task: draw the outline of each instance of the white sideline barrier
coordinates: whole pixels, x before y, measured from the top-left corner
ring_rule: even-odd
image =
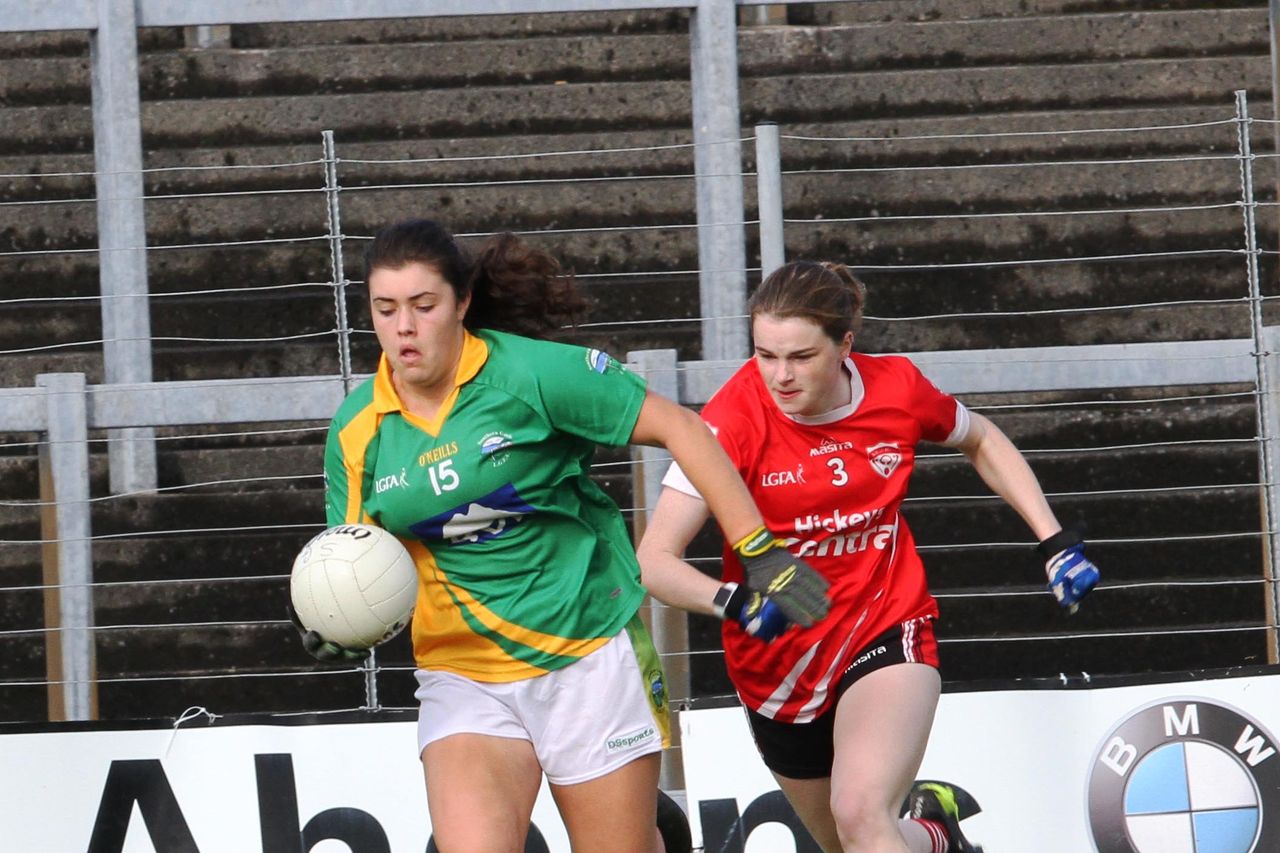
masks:
[[[1240,853],[1280,851],[1280,762],[1273,733],[1280,731],[1280,667],[1200,680],[1108,687],[945,693],[920,776],[954,783],[971,792],[985,811],[964,822],[968,834],[992,853],[1034,850],[1038,853],[1178,853],[1193,824],[1201,831],[1200,850]],[[0,826],[4,826],[4,850],[103,853],[402,853],[428,850],[430,831],[412,720],[300,725],[258,724],[188,723],[176,732],[166,726],[133,730],[109,724],[51,724],[43,731],[0,734]],[[739,708],[684,711],[681,715],[687,800],[696,844],[716,853],[785,853],[808,851],[781,822],[793,819],[756,755]],[[533,814],[537,837],[526,850],[567,853],[567,837],[544,785]]]
[[[970,792],[984,811],[962,822],[968,838],[992,853],[1190,853],[1194,850],[1269,853],[1280,851],[1280,763],[1274,735],[1280,731],[1280,669],[1267,674],[1169,683],[1076,689],[1037,689],[943,694],[919,778],[948,781]],[[703,839],[715,853],[800,853],[817,848],[800,845],[781,820],[793,819],[770,775],[756,756],[743,712],[736,707],[688,711],[681,714],[686,792],[695,846]],[[1190,840],[1192,827],[1201,834],[1195,847]]]

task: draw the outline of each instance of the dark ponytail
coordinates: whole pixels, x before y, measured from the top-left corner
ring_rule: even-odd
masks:
[[[572,273],[564,271],[557,260],[549,254],[530,246],[510,232],[493,236],[481,246],[471,272],[470,287],[472,302],[464,321],[468,328],[487,328],[534,337],[553,336],[566,326],[576,325],[585,313],[587,304],[576,288]]]
[[[413,219],[382,228],[364,254],[365,280],[378,268],[399,269],[414,262],[430,266],[448,282],[458,299],[473,298],[463,322],[468,329],[486,328],[533,337],[555,337],[563,328],[580,322],[588,305],[576,288],[572,272],[563,270],[558,261],[546,252],[534,248],[510,232],[494,235],[481,245],[474,260],[466,254],[442,225],[427,219]]]

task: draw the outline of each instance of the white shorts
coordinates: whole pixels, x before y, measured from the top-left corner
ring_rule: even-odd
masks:
[[[487,683],[446,672],[417,670],[418,728],[419,753],[432,742],[454,734],[471,733],[529,741],[550,784],[569,785],[601,777],[643,755],[659,751],[671,741],[665,680],[647,633],[638,619],[602,647],[568,666],[534,678],[504,683]]]

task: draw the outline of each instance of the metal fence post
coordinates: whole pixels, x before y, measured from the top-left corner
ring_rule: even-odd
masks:
[[[47,417],[47,441],[41,445],[39,458],[42,511],[41,516],[47,664],[49,720],[88,720],[97,718],[97,701],[90,524],[86,376],[75,372],[37,375],[36,386],[45,390]]]
[[[96,0],[99,27],[91,34],[92,91],[99,256],[106,383],[145,383],[152,380],[151,340],[146,263],[136,9],[134,0]],[[118,493],[155,490],[157,483],[156,454],[153,428],[145,427],[111,431],[108,447],[111,491]]]
[[[662,660],[670,698],[677,701],[687,699],[692,694],[689,661],[688,617],[683,610],[663,605],[651,598],[647,621],[656,648]],[[634,518],[634,535],[638,544],[662,490],[661,480],[671,462],[669,453],[665,449],[636,445],[632,448],[633,470],[633,499],[637,509]],[[627,356],[628,366],[645,379],[650,390],[672,400],[679,400],[679,386],[677,370],[677,351],[672,348],[631,352]],[[672,756],[663,760],[660,783],[665,790],[683,788],[682,764]],[[679,727],[672,727],[673,748],[679,746]]]
[[[349,282],[345,275],[345,264],[340,206],[340,185],[337,171],[338,161],[333,130],[324,130],[322,136],[325,171],[325,195],[332,282],[335,302],[335,318],[339,357],[339,368],[345,394],[350,392],[353,378],[350,349],[350,328],[347,311],[346,287]]]
[[[690,19],[692,100],[696,180],[699,266],[703,359],[717,360],[744,358],[749,353],[745,315],[746,287],[746,260],[738,84],[736,12],[735,0],[698,0]]]
[[[1255,408],[1256,428],[1259,439],[1259,462],[1262,485],[1262,516],[1264,536],[1264,571],[1267,582],[1268,626],[1268,660],[1272,663],[1280,662],[1280,645],[1277,638],[1277,627],[1280,623],[1280,598],[1277,594],[1277,557],[1280,553],[1280,532],[1276,528],[1276,519],[1280,517],[1280,507],[1275,486],[1276,454],[1272,444],[1276,422],[1272,389],[1274,360],[1269,355],[1268,336],[1263,326],[1258,257],[1256,207],[1247,92],[1238,89],[1235,93],[1239,161],[1240,165],[1242,207],[1252,338],[1254,342],[1258,400]]]
[[[1280,580],[1277,576],[1274,560],[1276,533],[1272,527],[1278,511],[1276,485],[1280,480],[1280,455],[1275,452],[1276,443],[1280,438],[1275,432],[1275,425],[1280,423],[1280,389],[1276,384],[1276,378],[1280,376],[1280,326],[1263,327],[1259,359],[1262,366],[1259,371],[1258,407],[1261,412],[1259,420],[1267,431],[1260,434],[1260,443],[1267,452],[1261,454],[1260,467],[1263,500],[1262,515],[1264,525],[1264,568],[1266,580],[1266,601],[1268,621],[1267,642],[1268,662],[1277,663],[1277,627],[1280,623]]]
[[[1272,96],[1271,104],[1272,110],[1272,135],[1273,151],[1280,155],[1280,0],[1269,0],[1269,38]],[[1273,180],[1278,194],[1280,194],[1280,164],[1274,164]]]
[[[344,396],[350,393],[353,379],[350,349],[350,327],[347,311],[345,264],[340,206],[340,189],[334,132],[326,129],[322,134],[327,226],[330,252],[331,274],[335,304],[335,328],[338,344],[339,366]],[[362,664],[364,675],[364,710],[379,710],[380,704],[377,677],[378,669],[376,649],[372,649]]]
[[[785,263],[785,241],[780,154],[780,133],[776,123],[760,123],[756,127],[756,165],[760,255],[761,259],[761,281]]]

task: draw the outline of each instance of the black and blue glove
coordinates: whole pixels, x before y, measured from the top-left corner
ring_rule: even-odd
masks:
[[[747,634],[768,643],[790,628],[791,623],[776,604],[770,599],[750,590],[746,586],[727,581],[721,588],[713,602],[717,615],[722,619],[734,619]]]
[[[1049,587],[1061,607],[1065,608],[1069,614],[1075,613],[1081,600],[1094,588],[1100,578],[1099,570],[1084,554],[1085,544],[1082,536],[1078,530],[1064,529],[1040,542],[1036,549],[1037,554],[1044,560]]]
[[[744,566],[748,586],[774,603],[790,621],[803,627],[809,627],[827,614],[831,604],[826,594],[830,583],[805,562],[791,554],[783,541],[776,538],[763,525],[732,547]]]
[[[369,657],[371,650],[348,648],[324,639],[318,632],[308,629],[303,625],[290,601],[286,603],[289,619],[299,633],[304,650],[318,661],[329,663],[353,663],[363,661]]]

